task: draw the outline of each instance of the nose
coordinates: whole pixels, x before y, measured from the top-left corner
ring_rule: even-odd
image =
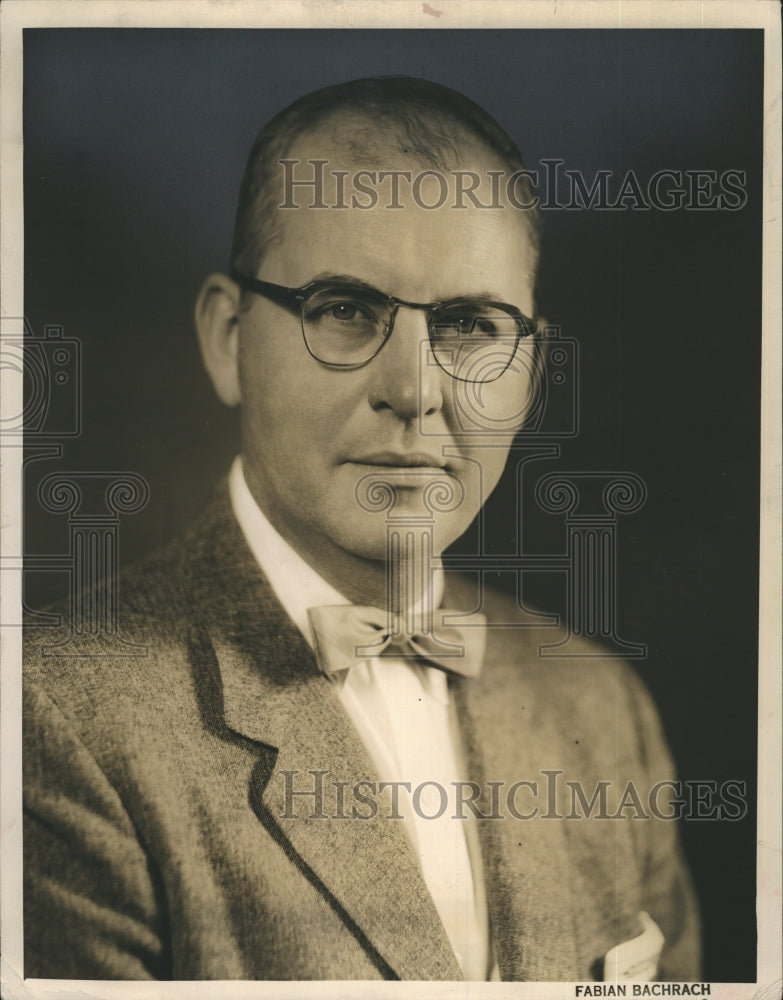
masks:
[[[426,314],[421,310],[399,305],[391,334],[373,362],[368,395],[370,404],[374,410],[388,409],[406,422],[438,412],[443,406],[442,376],[448,377],[437,364],[429,349],[429,334]]]

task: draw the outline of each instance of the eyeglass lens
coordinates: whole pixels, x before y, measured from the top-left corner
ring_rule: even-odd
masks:
[[[454,378],[474,382],[493,381],[505,371],[514,356],[520,332],[519,320],[507,311],[480,301],[459,300],[432,309],[430,315],[430,346],[438,364]],[[336,286],[318,289],[304,301],[302,311],[303,332],[309,349],[315,357],[326,364],[350,366],[366,363],[378,352],[391,331],[395,309],[385,296],[372,290]]]

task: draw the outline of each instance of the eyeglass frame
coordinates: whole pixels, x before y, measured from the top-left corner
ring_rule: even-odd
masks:
[[[482,299],[482,304],[505,312],[516,321],[517,331],[513,350],[504,369],[492,379],[476,380],[461,378],[445,368],[439,359],[432,343],[432,311],[471,300],[467,297],[427,303],[412,302],[388,295],[370,284],[358,280],[348,281],[337,279],[317,279],[295,288],[280,285],[245,275],[231,267],[230,276],[243,290],[250,291],[263,297],[299,316],[303,339],[308,353],[319,363],[327,367],[345,370],[353,370],[363,367],[375,359],[392,335],[397,312],[400,306],[425,311],[430,342],[436,362],[443,371],[455,380],[475,384],[488,384],[498,379],[507,371],[517,352],[521,338],[535,337],[539,331],[539,323],[537,319],[529,317],[512,304]],[[353,363],[327,362],[317,356],[309,345],[305,329],[304,305],[311,295],[322,288],[343,285],[346,289],[355,288],[375,293],[387,302],[390,313],[388,328],[376,351],[368,359]]]

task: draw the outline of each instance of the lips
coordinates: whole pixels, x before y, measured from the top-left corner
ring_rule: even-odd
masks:
[[[406,452],[380,451],[349,459],[350,463],[378,467],[383,467],[393,469],[430,469],[442,472],[448,471],[448,466],[442,457],[422,452]]]

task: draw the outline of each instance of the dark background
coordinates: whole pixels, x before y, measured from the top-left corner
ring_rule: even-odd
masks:
[[[126,564],[166,540],[199,511],[237,450],[235,417],[216,402],[196,352],[192,306],[204,274],[226,268],[237,188],[252,137],[271,115],[304,92],[352,77],[403,73],[437,80],[464,92],[490,111],[519,143],[530,168],[553,156],[587,177],[607,168],[619,179],[631,168],[643,182],[656,169],[746,170],[749,200],[743,211],[546,211],[541,306],[580,346],[580,434],[562,442],[561,458],[531,465],[531,478],[556,470],[633,471],[648,485],[646,506],[619,522],[618,611],[620,635],[649,647],[637,668],[655,694],[682,778],[746,781],[750,808],[743,822],[684,822],[683,837],[705,913],[705,976],[712,981],[755,981],[755,823],[762,135],[763,79],[761,31],[392,31],[26,30],[24,35],[25,249],[26,316],[36,337],[51,323],[82,343],[82,432],[63,441],[62,457],[27,462],[26,552],[38,556],[67,551],[67,524],[39,508],[34,489],[45,473],[67,470],[129,470],[143,475],[152,489],[148,507],[121,522],[122,561]],[[515,484],[510,471],[490,502],[484,524],[487,551],[508,552],[516,545]],[[523,539],[527,552],[565,551],[563,521],[528,507]],[[525,601],[564,611],[564,580],[560,574],[531,573],[525,577]],[[27,572],[27,605],[36,610],[66,588],[62,573]]]

